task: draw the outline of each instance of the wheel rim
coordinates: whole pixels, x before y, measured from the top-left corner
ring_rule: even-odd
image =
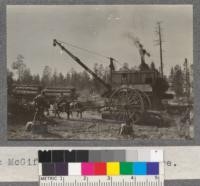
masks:
[[[142,112],[144,112],[145,107],[144,103],[144,99],[140,91],[136,89],[130,88],[119,88],[113,92],[110,98],[110,107],[111,113],[114,117],[114,119],[118,121],[131,122],[138,122],[140,118]]]
[[[146,93],[139,90],[138,90],[140,93],[142,97],[144,104],[145,111],[146,110],[151,108],[151,102],[149,97]]]

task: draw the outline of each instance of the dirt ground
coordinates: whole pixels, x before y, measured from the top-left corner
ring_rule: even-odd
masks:
[[[180,127],[180,118],[177,116],[172,116],[172,122],[170,126],[166,127],[149,126],[141,125],[133,125],[133,129],[134,133],[128,136],[122,136],[119,134],[121,123],[110,120],[102,120],[100,113],[88,111],[83,114],[83,118],[81,119],[76,116],[76,113],[73,113],[73,117],[67,121],[67,114],[61,114],[61,118],[54,118],[51,113],[51,121],[48,127],[48,132],[41,134],[34,134],[30,132],[25,131],[26,121],[19,123],[13,123],[8,125],[8,138],[11,140],[17,140],[15,139],[24,140],[43,140],[43,139],[47,140],[51,139],[66,140],[97,140],[134,139],[186,139],[185,134],[189,127]]]

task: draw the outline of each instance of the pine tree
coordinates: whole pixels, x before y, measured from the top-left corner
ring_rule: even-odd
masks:
[[[23,73],[26,67],[25,63],[24,62],[24,56],[20,54],[17,56],[17,60],[12,63],[12,68],[15,70],[17,70],[18,76],[18,82],[21,82],[22,76]]]
[[[43,86],[49,86],[51,81],[51,76],[52,78],[51,74],[52,70],[51,69],[49,66],[45,66],[43,70],[42,79],[41,77],[41,82]]]
[[[177,97],[183,96],[184,91],[183,88],[184,83],[183,72],[181,68],[181,66],[177,65],[176,65],[173,70],[172,85],[174,86],[172,86],[174,91],[175,91]]]

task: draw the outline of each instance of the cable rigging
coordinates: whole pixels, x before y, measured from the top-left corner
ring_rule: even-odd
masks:
[[[65,44],[72,47],[86,52],[100,57],[105,58],[110,60],[111,58],[117,63],[121,65],[123,64],[118,60],[112,57],[109,57],[102,54],[98,52],[94,51],[81,47],[78,46],[65,41],[58,40],[58,42],[63,43],[61,44]]]

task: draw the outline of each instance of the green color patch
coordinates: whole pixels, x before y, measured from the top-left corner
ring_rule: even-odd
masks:
[[[120,175],[133,175],[133,163],[131,162],[120,162]]]

